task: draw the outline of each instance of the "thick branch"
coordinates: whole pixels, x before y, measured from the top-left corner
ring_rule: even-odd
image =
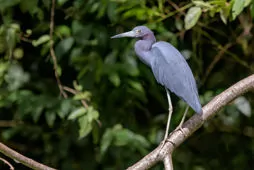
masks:
[[[219,110],[230,102],[237,97],[251,90],[254,90],[254,74],[240,81],[229,88],[220,94],[218,95],[206,105],[203,108],[203,114],[204,115],[200,116],[196,114],[183,124],[183,126],[182,130],[173,131],[169,136],[166,143],[165,143],[163,147],[159,146],[154,150],[138,162],[132,166],[127,169],[130,170],[140,170],[147,169],[151,167],[157,163],[157,162],[162,161],[169,155],[170,156],[176,147],[177,147],[181,144],[198,129],[202,126],[203,123],[215,115]]]
[[[171,154],[167,154],[164,159],[163,162],[164,162],[164,166],[165,168],[163,169],[168,170],[173,170],[173,169],[172,155]]]
[[[9,148],[5,145],[2,143],[0,143],[0,152],[9,157],[15,160],[16,161],[21,163],[25,165],[30,168],[38,170],[56,170],[47,166],[37,162],[29,158],[24,156],[13,150]]]

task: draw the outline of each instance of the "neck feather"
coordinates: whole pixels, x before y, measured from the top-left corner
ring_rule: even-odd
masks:
[[[151,65],[153,58],[152,53],[151,55],[151,50],[152,46],[155,42],[156,41],[154,37],[154,39],[147,38],[147,39],[142,38],[142,39],[137,41],[135,44],[135,51],[139,58],[142,62],[149,66],[151,66]]]

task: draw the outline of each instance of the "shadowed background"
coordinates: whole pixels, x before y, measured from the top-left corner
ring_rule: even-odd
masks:
[[[133,46],[135,41],[131,39],[111,40],[110,36],[130,30],[137,25],[145,25],[153,30],[157,39],[169,42],[177,48],[186,58],[197,81],[202,105],[206,104],[214,96],[241,79],[253,73],[254,69],[253,36],[253,26],[254,8],[250,1],[241,1],[231,2],[221,1],[193,2],[185,1],[177,2],[160,0],[156,1],[94,0],[57,0],[55,8],[54,32],[53,37],[49,36],[50,28],[50,22],[51,0],[11,0],[0,2],[1,19],[0,25],[0,140],[12,148],[38,161],[53,167],[64,170],[103,169],[123,169],[132,164],[148,153],[159,144],[163,137],[167,119],[168,107],[164,88],[157,83],[148,67],[139,61],[134,52]],[[254,128],[253,107],[254,99],[252,93],[238,98],[229,105],[220,111],[218,115],[207,123],[178,149],[174,152],[173,157],[174,166],[176,170],[243,169],[254,169]],[[186,104],[172,94],[172,99],[174,110],[170,130],[174,129],[180,121]],[[53,59],[50,55],[50,38],[54,40],[54,49],[58,64],[57,72],[69,98],[60,97],[56,79],[54,73]],[[9,161],[17,169],[28,169],[1,154],[0,157]],[[9,168],[1,162],[0,169]],[[86,101],[86,108],[81,104],[80,100]],[[152,169],[161,169],[164,167],[159,165]],[[190,111],[189,116],[194,112]]]

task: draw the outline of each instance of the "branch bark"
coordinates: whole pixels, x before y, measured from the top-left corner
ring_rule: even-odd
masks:
[[[151,167],[160,161],[164,162],[165,169],[169,170],[173,170],[172,156],[172,152],[190,136],[199,128],[201,127],[203,123],[214,116],[218,111],[220,109],[237,97],[251,90],[254,90],[254,74],[240,81],[229,88],[217,96],[206,105],[203,108],[203,116],[196,114],[183,124],[182,130],[173,131],[169,136],[167,140],[163,146],[160,145],[150,153],[143,158],[138,162],[132,166],[127,169],[129,170],[140,170],[147,169]],[[0,141],[0,152],[9,157],[21,163],[30,168],[38,170],[56,170],[52,168],[37,162],[29,158],[24,156],[17,152],[11,149],[2,143]]]
[[[8,157],[9,157],[15,160],[15,161],[19,162],[28,167],[33,169],[40,170],[57,170],[52,168],[37,162],[29,158],[24,156],[19,153],[8,147],[2,143],[0,143],[0,152],[7,156]]]
[[[237,97],[249,91],[254,90],[254,74],[238,82],[217,96],[206,105],[203,108],[203,112],[202,116],[196,114],[183,124],[183,128],[181,130],[173,131],[169,136],[163,147],[160,145],[155,149],[135,164],[128,168],[128,170],[142,170],[147,169],[151,167],[160,161],[164,161],[165,166],[165,161],[171,157],[173,151],[181,144],[198,129],[202,126],[203,123],[214,116],[219,110],[230,102]]]

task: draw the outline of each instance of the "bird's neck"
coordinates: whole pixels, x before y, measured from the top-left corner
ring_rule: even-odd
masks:
[[[149,35],[142,37],[142,39],[137,41],[135,44],[135,51],[138,56],[142,62],[143,62],[149,66],[151,66],[151,63],[153,59],[153,56],[151,54],[151,50],[152,46],[156,41],[155,37],[152,35]]]

